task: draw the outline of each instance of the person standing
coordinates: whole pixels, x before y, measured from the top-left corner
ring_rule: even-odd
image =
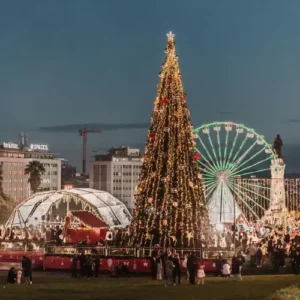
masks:
[[[72,260],[72,267],[71,265],[72,271],[72,276],[70,277],[74,278],[77,278],[77,265],[78,259],[77,255],[75,255]]]
[[[222,258],[221,254],[219,254],[215,262],[216,274],[217,277],[222,276]]]
[[[291,266],[292,270],[295,275],[298,275],[298,270],[296,266],[296,252],[297,254],[296,248],[293,244],[290,249],[290,256]]]
[[[298,251],[297,250],[295,257],[295,274],[297,275],[299,274],[300,258],[300,252]]]
[[[240,268],[242,264],[241,260],[238,258],[237,258],[233,260],[232,267],[232,273],[234,280],[240,280],[238,281],[242,280],[241,276],[240,275],[240,270],[241,272]]]
[[[91,255],[88,255],[86,261],[86,265],[87,279],[89,279],[93,277],[93,267],[94,263],[92,258]]]
[[[192,252],[188,259],[187,263],[188,271],[189,269],[189,274],[190,284],[195,284],[195,279],[197,267],[197,259],[194,252]]]
[[[156,280],[157,278],[157,271],[158,267],[157,258],[155,254],[151,256],[150,260],[151,264],[151,268],[152,280]]]
[[[33,282],[33,281],[32,277],[33,279],[32,274],[32,260],[28,257],[26,257],[27,261],[28,261],[29,271],[29,284],[32,284]]]
[[[181,271],[179,255],[178,253],[175,253],[173,260],[174,267],[173,274],[173,281],[175,285],[176,283],[176,276],[178,280],[178,284],[182,283],[181,282]]]
[[[255,243],[252,243],[249,250],[250,260],[250,265],[251,267],[255,267],[256,262],[256,258],[257,250],[254,244]]]
[[[204,267],[205,267],[201,261],[198,269],[197,272],[197,281],[198,285],[204,285],[205,275]]]
[[[229,230],[228,229],[225,240],[226,241],[227,251],[230,251],[232,243],[232,236]]]
[[[25,256],[23,256],[22,263],[22,267],[24,274],[25,284],[29,284],[30,282],[30,268],[31,268],[29,259]]]
[[[83,251],[79,258],[80,265],[80,269],[81,275],[82,277],[86,277],[86,257],[84,253]]]
[[[157,260],[157,280],[162,280],[166,277],[165,274],[165,257],[163,253],[164,252],[160,252],[160,255]]]
[[[187,254],[185,254],[182,266],[186,269],[186,280],[190,279],[189,278],[189,272],[187,267],[187,263],[189,255]]]
[[[95,256],[94,261],[94,277],[97,278],[98,278],[100,265],[100,258],[98,254],[98,252]]]
[[[166,281],[165,285],[166,287],[169,283],[172,284],[173,278],[173,273],[174,265],[172,260],[172,256],[168,257],[165,263],[165,269]],[[174,283],[173,283],[174,285],[176,284]]]
[[[244,257],[240,252],[238,256],[239,266],[239,280],[243,280],[242,277],[242,267],[245,262],[245,258]]]
[[[262,263],[263,253],[260,245],[259,244],[256,252],[257,266],[258,268],[262,267]]]

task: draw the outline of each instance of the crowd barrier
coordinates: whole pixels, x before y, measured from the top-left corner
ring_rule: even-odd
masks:
[[[2,242],[0,245],[0,269],[6,269],[12,266],[19,267],[24,255],[28,257],[32,260],[33,269],[42,269],[47,270],[51,269],[60,270],[70,270],[74,255],[79,255],[83,253],[87,255],[94,255],[97,253],[100,257],[100,271],[110,271],[114,265],[127,265],[129,272],[146,273],[151,271],[150,257],[155,249],[156,252],[169,250],[167,251],[178,253],[182,264],[184,260],[185,255],[193,251],[203,262],[207,271],[214,271],[215,267],[214,261],[220,253],[224,258],[232,256],[224,249],[172,249],[147,248],[127,247],[101,246],[73,245],[75,244],[66,245],[59,245],[50,243],[18,242]],[[184,265],[180,266],[184,269]]]

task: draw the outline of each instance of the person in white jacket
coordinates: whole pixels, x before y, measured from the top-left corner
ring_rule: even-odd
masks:
[[[222,273],[223,277],[230,277],[231,273],[231,268],[227,261],[228,260],[225,260],[223,265],[222,268]]]

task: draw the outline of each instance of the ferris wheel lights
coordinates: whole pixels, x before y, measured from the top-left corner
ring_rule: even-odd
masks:
[[[220,131],[221,129],[221,127],[218,123],[216,126],[215,125],[213,129],[216,131]]]
[[[247,136],[249,138],[254,138],[254,132],[252,131],[248,131]]]
[[[240,126],[238,126],[236,130],[238,134],[239,133],[240,134],[244,132],[244,128]]]
[[[225,124],[225,130],[228,131],[232,131],[232,122],[229,122]]]
[[[204,127],[202,131],[203,131],[204,134],[209,134],[209,128],[208,127]]]
[[[270,147],[266,147],[265,149],[265,153],[268,154],[270,154],[272,151]]]

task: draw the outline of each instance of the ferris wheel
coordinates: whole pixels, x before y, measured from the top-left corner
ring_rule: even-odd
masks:
[[[271,160],[277,156],[272,150],[272,146],[265,141],[264,136],[257,134],[254,129],[248,128],[241,124],[237,124],[232,122],[215,122],[203,125],[193,130],[193,134],[195,141],[195,149],[200,155],[198,162],[203,181],[206,200],[209,208],[210,224],[232,223],[240,218],[246,219],[249,221],[254,221],[260,219],[263,215],[265,210],[269,207],[270,197],[270,185],[266,184],[270,180],[265,180],[266,177],[270,177],[270,168]]]

